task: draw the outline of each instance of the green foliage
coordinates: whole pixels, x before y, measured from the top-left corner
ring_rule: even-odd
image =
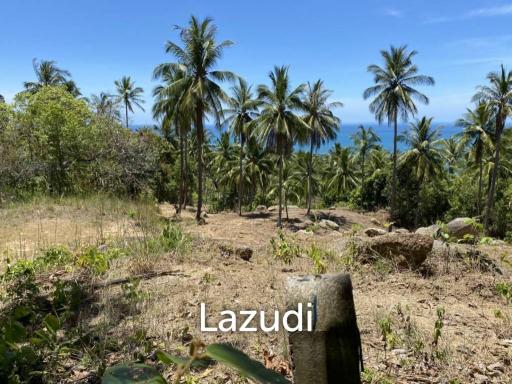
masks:
[[[506,300],[507,304],[511,303],[512,301],[512,283],[508,282],[500,282],[496,284],[496,290],[498,294],[499,294]]]
[[[442,329],[444,326],[444,322],[445,312],[444,308],[440,307],[436,309],[436,312],[437,318],[434,325],[433,344],[433,348],[437,348],[439,340],[442,334]]]
[[[120,364],[106,369],[101,381],[104,384],[166,384],[165,380],[155,368],[139,363],[129,363],[127,364]]]
[[[272,249],[272,253],[274,258],[283,262],[288,265],[292,263],[293,260],[301,255],[302,251],[299,245],[295,243],[291,239],[287,239],[283,231],[279,231],[277,237],[273,237],[270,242]]]
[[[177,251],[178,253],[182,253],[186,252],[189,248],[191,244],[191,239],[189,235],[185,234],[181,227],[181,226],[171,223],[167,223],[162,232],[161,241],[162,246],[165,251]]]
[[[314,274],[323,274],[326,272],[327,268],[326,262],[328,257],[330,256],[328,252],[320,248],[314,243],[313,243],[307,253],[308,257],[313,261],[314,265]]]

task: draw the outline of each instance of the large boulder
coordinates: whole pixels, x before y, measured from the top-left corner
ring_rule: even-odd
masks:
[[[384,235],[371,238],[365,244],[366,251],[365,253],[371,257],[379,256],[380,257],[396,259],[400,263],[405,262],[412,268],[418,268],[426,259],[433,247],[434,239],[430,237],[419,234],[411,233],[389,233]]]
[[[335,222],[331,220],[326,219],[322,219],[319,223],[319,226],[323,228],[328,228],[333,230],[337,230],[339,229],[339,225]]]
[[[386,230],[379,228],[368,228],[364,230],[364,233],[369,237],[373,237],[380,236],[384,235],[388,233]]]
[[[256,212],[259,213],[266,213],[267,211],[267,207],[264,205],[258,205],[256,208]]]
[[[276,211],[278,208],[277,206],[271,206],[266,209],[270,212]]]
[[[473,220],[469,218],[457,218],[447,223],[447,231],[450,236],[459,239],[461,239],[468,235],[478,236],[478,230],[473,224]]]
[[[421,227],[417,229],[416,229],[415,233],[435,238],[439,237],[441,229],[439,225],[433,224],[433,225],[426,227]]]

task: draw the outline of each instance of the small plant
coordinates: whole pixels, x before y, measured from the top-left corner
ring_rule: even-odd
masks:
[[[512,300],[512,283],[505,282],[501,282],[496,284],[496,289],[497,293],[504,297],[508,305]]]
[[[57,245],[43,250],[42,254],[35,259],[34,263],[38,269],[45,269],[50,267],[63,266],[70,264],[73,260],[73,255],[71,251],[66,247],[61,245]]]
[[[184,379],[190,383],[194,383],[193,379],[184,377],[191,368],[205,368],[212,364],[214,360],[236,370],[243,376],[260,383],[289,384],[291,383],[282,376],[275,372],[264,367],[261,363],[251,359],[244,353],[227,344],[212,344],[207,346],[199,341],[193,340],[190,346],[188,359],[181,357],[172,355],[162,351],[157,351],[156,356],[159,361],[166,365],[176,365],[178,366],[173,383],[178,384]],[[113,384],[122,382],[127,384],[143,383],[166,384],[167,382],[155,368],[141,364],[120,364],[115,366],[108,368],[102,378],[102,383],[107,384]]]
[[[479,243],[483,245],[492,245],[493,241],[493,238],[491,237],[485,236],[480,239]]]
[[[318,247],[317,247],[315,243],[314,242],[308,252],[308,254],[309,258],[313,261],[314,265],[314,273],[317,274],[323,274],[325,273],[327,269],[326,260],[326,251]]]
[[[440,338],[442,334],[442,329],[444,326],[444,320],[445,312],[444,308],[440,307],[436,309],[436,312],[437,318],[434,325],[433,343],[432,344],[435,349],[437,348],[439,341]]]
[[[90,270],[94,275],[100,275],[104,273],[109,269],[110,263],[110,259],[109,254],[100,251],[95,247],[89,247],[82,252],[76,259],[76,265],[79,267]]]
[[[382,340],[384,344],[385,353],[389,347],[389,349],[392,349],[396,346],[397,338],[392,328],[393,322],[390,316],[387,315],[383,317],[378,321],[378,326],[381,334]]]
[[[187,250],[189,246],[191,241],[190,237],[185,234],[180,226],[176,224],[167,223],[162,232],[161,239],[160,239],[162,247],[166,252],[172,251],[176,251],[179,253],[183,253]]]
[[[272,253],[274,258],[282,261],[288,265],[296,258],[300,256],[302,252],[299,246],[291,241],[287,240],[283,232],[279,230],[278,236],[271,239],[270,241],[272,248]]]

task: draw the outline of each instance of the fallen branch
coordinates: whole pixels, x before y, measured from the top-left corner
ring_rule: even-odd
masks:
[[[147,280],[163,276],[169,276],[190,277],[178,270],[171,270],[169,271],[149,272],[149,273],[138,275],[122,278],[115,279],[103,282],[96,283],[92,285],[92,288],[95,289],[105,288],[111,286],[119,285],[127,283],[134,280]]]

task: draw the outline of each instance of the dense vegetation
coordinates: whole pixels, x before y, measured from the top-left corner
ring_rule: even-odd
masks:
[[[133,131],[128,129],[130,112],[142,107],[142,89],[128,76],[116,81],[114,95],[107,92],[84,98],[68,72],[52,61],[34,61],[36,80],[24,83],[24,89],[8,104],[0,97],[0,202],[30,197],[36,194],[69,195],[103,192],[134,197],[143,195],[176,203],[178,211],[187,204],[197,206],[197,220],[201,221],[202,204],[206,202],[210,211],[237,208],[240,214],[259,205],[280,204],[278,225],[282,226],[281,207],[293,204],[314,208],[345,204],[364,211],[390,207],[393,218],[399,225],[412,227],[460,216],[479,217],[490,234],[504,237],[512,234],[511,130],[505,128],[512,101],[512,73],[503,68],[488,75],[485,83],[477,89],[474,102],[457,122],[462,132],[449,139],[441,139],[438,125],[429,117],[417,116],[417,103],[428,103],[428,98],[414,87],[434,84],[432,77],[421,75],[413,61],[416,53],[403,46],[382,52],[383,65],[370,65],[368,69],[376,81],[363,93],[378,122],[387,121],[394,130],[394,149],[391,154],[381,146],[377,133],[369,127],[360,127],[350,148],[336,143],[328,153],[316,153],[325,141],[335,141],[342,125],[335,111],[342,104],[331,101],[331,93],[321,80],[292,87],[289,67],[277,65],[269,74],[269,84],[252,87],[232,72],[218,70],[217,65],[231,41],[216,41],[216,28],[211,19],[199,20],[192,17],[187,26],[179,29],[179,43],[168,41],[165,48],[174,61],[156,66],[154,76],[160,83],[154,90],[153,114],[159,125]],[[222,130],[216,137],[204,127],[207,119]],[[409,130],[400,137],[397,127],[400,121],[409,123]],[[397,141],[405,142],[405,151],[398,151]]]

